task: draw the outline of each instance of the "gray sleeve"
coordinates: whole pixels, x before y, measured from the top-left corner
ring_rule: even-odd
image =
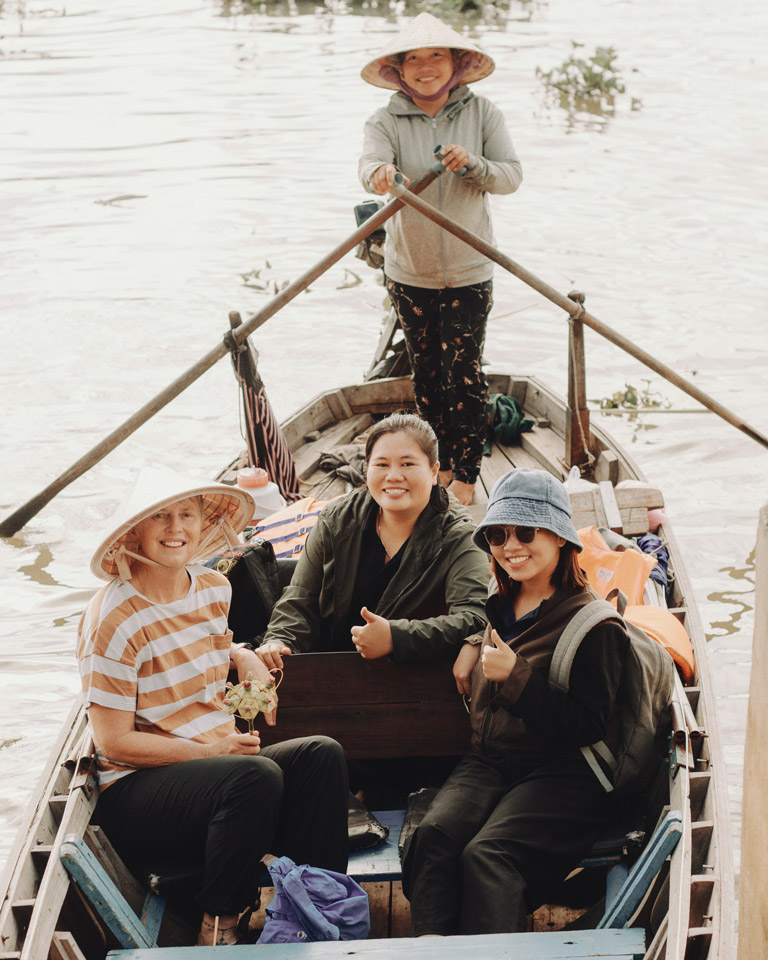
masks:
[[[502,112],[494,105],[485,100],[483,111],[483,152],[481,157],[470,153],[467,171],[462,178],[467,182],[474,184],[485,192],[497,194],[508,194],[516,191],[523,180],[522,168],[511,139]]]
[[[371,116],[366,122],[364,129],[363,151],[358,164],[358,174],[363,187],[370,193],[369,181],[374,172],[382,165],[390,163],[396,164],[395,142],[392,124],[392,119],[385,109],[381,109]]]

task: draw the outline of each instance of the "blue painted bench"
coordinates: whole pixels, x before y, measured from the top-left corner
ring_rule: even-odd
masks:
[[[191,955],[189,947],[116,950],[107,955],[108,960],[191,960],[220,960],[224,957],[236,960],[343,960],[353,954],[356,960],[464,960],[472,955],[487,960],[586,960],[593,957],[602,960],[641,960],[645,952],[645,931],[638,929],[604,929],[583,931],[481,935],[440,938],[403,939],[263,945],[243,945],[214,948],[195,947]]]
[[[491,937],[463,937],[358,941],[355,945],[355,955],[373,959],[405,957],[432,960],[450,960],[452,956],[461,957],[486,945],[479,942],[488,939],[493,949],[484,955],[494,960],[536,958],[543,960],[583,957],[625,958],[642,957],[644,950],[644,931],[625,928],[654,878],[680,838],[682,817],[678,811],[669,811],[621,885],[607,900],[606,912],[596,930],[498,935]],[[65,839],[61,849],[61,860],[102,919],[124,949],[110,952],[109,956],[123,960],[179,960],[189,948],[158,948],[156,940],[165,907],[163,898],[148,893],[140,918],[136,915],[82,838],[74,835]],[[375,816],[390,830],[387,840],[373,848],[352,853],[349,860],[349,874],[360,882],[394,881],[400,878],[398,843],[404,817],[404,810],[378,811]],[[303,944],[259,946],[259,955],[270,949],[273,960],[310,960],[321,957],[340,956],[338,944]],[[232,950],[252,950],[253,946],[227,947],[227,956],[232,957]],[[196,947],[195,958],[205,960],[206,949]]]

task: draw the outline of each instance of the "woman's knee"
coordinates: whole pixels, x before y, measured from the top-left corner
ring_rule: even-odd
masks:
[[[233,794],[239,797],[262,796],[266,793],[276,794],[279,798],[283,788],[283,772],[277,763],[267,757],[255,756],[234,756],[225,758],[228,762],[220,774],[220,780],[224,793]]]

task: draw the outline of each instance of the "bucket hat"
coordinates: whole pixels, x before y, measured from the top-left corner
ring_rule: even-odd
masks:
[[[494,60],[482,51],[478,45],[428,13],[421,13],[406,24],[404,28],[386,44],[382,51],[363,68],[361,75],[365,81],[379,87],[395,90],[401,90],[398,54],[422,48],[449,48],[468,53],[462,60],[463,69],[453,85],[470,83],[483,79],[492,73],[495,68]]]
[[[491,490],[485,517],[473,533],[473,542],[489,554],[490,549],[483,533],[483,529],[491,526],[521,525],[535,527],[550,531],[570,542],[581,552],[583,547],[573,524],[569,494],[563,484],[546,471],[523,468],[517,468],[501,477]]]
[[[118,576],[125,580],[131,579],[129,557],[145,560],[137,551],[139,543],[134,531],[136,525],[156,512],[178,501],[201,496],[203,505],[203,521],[200,544],[192,561],[200,562],[239,542],[239,534],[253,516],[256,503],[246,489],[215,482],[202,483],[159,468],[145,468],[138,475],[134,485],[112,519],[111,532],[100,544],[93,555],[90,566],[94,575],[102,579],[110,580]]]

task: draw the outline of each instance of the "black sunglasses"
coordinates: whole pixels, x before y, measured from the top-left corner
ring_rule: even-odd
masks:
[[[531,526],[490,526],[483,529],[483,533],[488,544],[493,547],[499,547],[504,546],[508,539],[510,534],[513,534],[516,540],[522,544],[529,544],[533,542],[539,529]]]

